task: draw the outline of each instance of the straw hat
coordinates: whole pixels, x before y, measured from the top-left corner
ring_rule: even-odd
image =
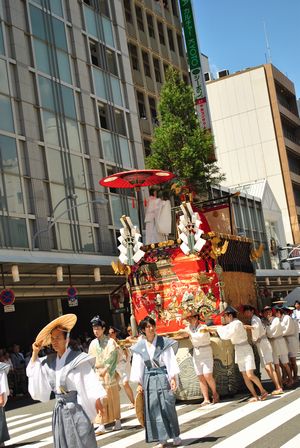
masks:
[[[69,333],[76,323],[78,317],[74,314],[67,314],[59,317],[55,319],[45,326],[39,333],[36,338],[35,343],[39,345],[40,344],[42,344],[42,346],[46,346],[51,344],[51,333],[56,327],[63,328],[65,328]]]
[[[144,395],[142,392],[138,392],[135,398],[135,410],[137,418],[142,427],[146,426],[145,425],[144,416]]]

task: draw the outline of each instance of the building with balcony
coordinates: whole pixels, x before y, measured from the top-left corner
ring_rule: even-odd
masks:
[[[143,145],[145,155],[149,155],[153,129],[157,122],[157,107],[160,91],[165,78],[165,73],[170,64],[182,73],[182,77],[188,84],[189,80],[188,68],[183,39],[178,0],[123,0],[125,23],[129,57],[131,65],[134,90]]]
[[[99,313],[103,319],[110,319],[109,296],[125,280],[115,276],[110,265],[117,253],[117,238],[121,215],[130,213],[134,222],[136,218],[136,210],[131,207],[131,193],[99,187],[99,179],[114,172],[132,168],[142,168],[144,162],[135,92],[128,50],[122,0],[51,1],[31,0],[9,2],[0,0],[0,235],[0,262],[2,269],[3,287],[14,289],[16,298],[15,311],[7,314],[0,304],[0,339],[2,344],[10,344],[9,329],[14,327],[14,340],[30,342],[33,336],[48,319],[70,310],[67,298],[67,287],[72,284],[78,291],[78,307],[73,309],[79,314],[78,331],[88,328],[90,317]],[[160,18],[166,43],[172,34],[177,49],[175,25],[167,30],[164,16]],[[14,284],[12,273],[12,265],[18,266],[20,281]],[[63,267],[63,280],[58,282],[56,274],[58,265]],[[24,326],[24,315],[32,315],[30,323]],[[94,267],[100,267],[101,275],[94,276]],[[150,70],[155,70],[151,59]],[[147,19],[143,8],[143,21]],[[162,75],[162,58],[159,62]]]
[[[207,83],[207,90],[216,145],[216,153],[219,165],[226,176],[225,186],[241,186],[266,179],[281,210],[286,242],[300,244],[300,231],[299,227],[300,215],[300,120],[297,107],[294,85],[287,77],[271,64],[266,64],[261,66],[247,69],[218,79]]]

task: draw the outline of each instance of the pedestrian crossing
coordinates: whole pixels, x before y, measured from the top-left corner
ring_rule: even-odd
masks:
[[[181,403],[177,406],[177,410],[181,432],[182,446],[188,446],[206,448],[212,447],[219,448],[253,448],[257,446],[263,448],[298,448],[300,444],[300,387],[282,395],[274,397],[270,396],[267,400],[260,402],[248,403],[246,397],[238,397],[228,400],[223,400],[217,404],[200,408],[199,404]],[[11,439],[5,445],[17,448],[48,448],[53,447],[51,420],[52,411],[39,412],[41,404],[37,404],[29,408],[31,412],[26,412],[26,408],[22,408],[19,415],[11,415],[11,412],[7,413],[7,421]],[[132,409],[127,410],[124,404],[122,411],[122,431],[110,431],[97,437],[98,446],[109,448],[143,448],[152,446],[145,443],[144,433]],[[275,439],[271,436],[278,433]]]

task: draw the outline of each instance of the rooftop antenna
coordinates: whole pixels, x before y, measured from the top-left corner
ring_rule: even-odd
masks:
[[[266,26],[266,22],[264,20],[263,22],[264,30],[266,46],[267,53],[265,55],[267,64],[268,63],[272,63],[271,54],[271,52],[268,37]]]

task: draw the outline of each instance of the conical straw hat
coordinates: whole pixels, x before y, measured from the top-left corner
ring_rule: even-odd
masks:
[[[36,338],[35,343],[39,345],[40,344],[42,344],[42,346],[46,346],[51,344],[51,332],[57,327],[66,329],[69,333],[76,323],[78,317],[74,314],[67,314],[59,317],[55,319],[45,326],[39,333]]]
[[[142,427],[146,426],[145,425],[144,420],[144,395],[142,392],[138,392],[135,398],[135,410],[137,418]]]

